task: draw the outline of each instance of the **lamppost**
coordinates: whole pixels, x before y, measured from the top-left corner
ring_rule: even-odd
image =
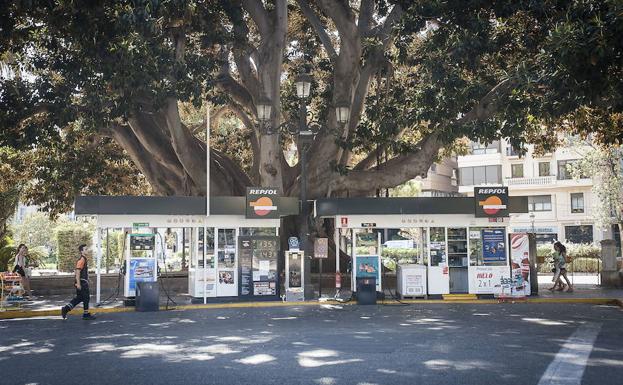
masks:
[[[300,239],[300,247],[308,257],[304,260],[305,280],[304,285],[305,299],[310,299],[313,292],[310,284],[311,280],[311,264],[312,246],[308,245],[309,227],[309,209],[307,199],[307,153],[316,135],[320,130],[321,126],[315,122],[307,122],[307,102],[311,94],[312,77],[308,74],[304,73],[296,76],[295,81],[296,94],[299,101],[299,121],[297,125],[285,124],[289,133],[298,136],[297,146],[301,168],[300,181],[301,220]],[[270,124],[272,102],[267,98],[261,98],[257,103],[257,112],[263,133],[269,135],[278,133],[280,127],[273,129]],[[336,120],[339,125],[347,124],[350,114],[350,107],[348,103],[338,103],[335,107]]]

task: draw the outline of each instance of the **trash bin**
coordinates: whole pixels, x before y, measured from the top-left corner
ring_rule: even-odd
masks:
[[[159,311],[159,288],[157,282],[137,282],[136,291],[135,306],[135,310],[143,312],[155,311]]]
[[[356,280],[357,304],[362,305],[375,305],[377,300],[376,287],[376,277],[357,277]]]

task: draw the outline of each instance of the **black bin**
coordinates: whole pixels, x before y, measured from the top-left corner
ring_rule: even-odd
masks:
[[[377,296],[376,291],[376,277],[357,277],[356,280],[357,304],[362,305],[376,305]]]
[[[159,309],[159,288],[157,282],[137,282],[136,290],[135,305],[135,310],[143,312],[158,311]]]

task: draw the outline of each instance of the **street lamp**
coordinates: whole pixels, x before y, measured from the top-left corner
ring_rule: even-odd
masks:
[[[534,234],[535,234],[535,215],[532,211],[529,216],[529,217],[531,221],[531,233]]]
[[[299,99],[299,120],[298,125],[288,124],[284,124],[288,132],[298,136],[297,146],[299,151],[301,169],[300,188],[301,213],[302,219],[301,225],[300,244],[301,249],[309,256],[311,256],[311,247],[308,247],[309,225],[308,221],[309,209],[307,202],[307,152],[313,141],[315,136],[319,131],[321,127],[317,122],[308,122],[307,117],[307,107],[306,103],[310,96],[313,79],[309,74],[304,73],[296,76],[294,80],[297,98]],[[263,97],[256,102],[257,115],[261,125],[261,130],[267,134],[272,134],[279,131],[279,127],[273,129],[270,124],[271,118],[271,108],[272,104],[269,98]],[[350,112],[350,107],[348,103],[337,103],[335,107],[336,119],[338,124],[342,125],[348,123]],[[304,276],[306,281],[310,282],[311,276],[311,258],[305,258],[304,267]],[[305,298],[308,299],[312,296],[309,283],[304,283]]]

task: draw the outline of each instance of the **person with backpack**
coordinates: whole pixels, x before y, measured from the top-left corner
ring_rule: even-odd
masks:
[[[88,248],[86,244],[81,244],[78,248],[80,255],[77,261],[75,271],[75,281],[74,285],[76,289],[76,296],[66,305],[61,308],[61,315],[63,319],[67,319],[67,314],[76,306],[81,302],[83,303],[83,313],[82,320],[94,320],[96,317],[89,312],[89,306],[90,296],[88,276],[88,262],[87,258]]]

